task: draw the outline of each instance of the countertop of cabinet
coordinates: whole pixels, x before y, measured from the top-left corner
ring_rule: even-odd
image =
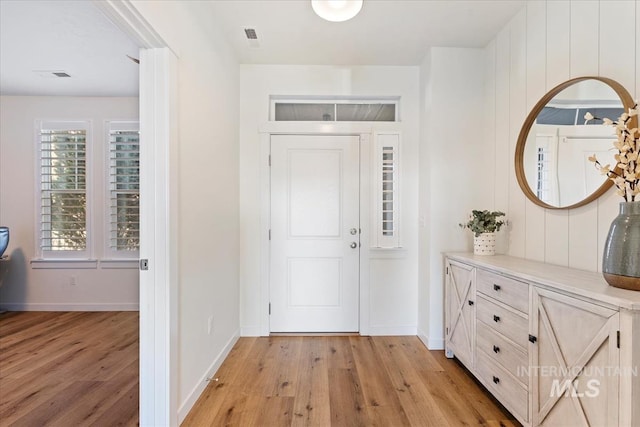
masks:
[[[485,256],[480,256],[469,253],[444,253],[450,259],[465,263],[472,264],[506,275],[533,283],[542,287],[585,297],[594,301],[630,310],[640,311],[640,292],[616,288],[609,286],[600,273],[575,269],[503,255]]]

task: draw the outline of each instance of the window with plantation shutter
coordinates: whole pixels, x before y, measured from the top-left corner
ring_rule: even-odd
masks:
[[[536,194],[539,199],[545,201],[549,200],[550,186],[550,163],[549,159],[550,151],[547,147],[538,147],[537,156],[536,179]]]
[[[395,170],[395,161],[396,153],[393,146],[382,146],[382,162],[381,166],[382,172],[382,177],[381,181],[382,187],[382,199],[381,203],[382,215],[381,230],[383,236],[394,236],[394,210],[396,202],[394,201],[396,171]]]
[[[138,122],[117,122],[113,121],[108,123],[109,155],[109,177],[108,182],[109,190],[108,239],[108,249],[115,257],[136,257],[140,244],[139,210],[140,206],[140,175],[139,126]]]
[[[88,237],[87,172],[87,143],[90,132],[90,122],[40,122],[38,137],[40,186],[39,193],[39,231],[38,246],[43,257],[88,257]]]
[[[375,169],[375,179],[376,195],[374,199],[375,224],[372,242],[374,247],[381,248],[401,248],[400,233],[400,144],[400,135],[396,133],[375,133]]]

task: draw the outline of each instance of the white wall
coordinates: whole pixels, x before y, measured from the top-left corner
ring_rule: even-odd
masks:
[[[493,152],[485,149],[482,143],[485,104],[483,80],[484,52],[479,49],[432,48],[421,66],[420,95],[421,99],[420,184],[420,280],[419,335],[431,350],[443,348],[443,252],[470,250],[472,234],[457,225],[466,220],[472,209],[491,209],[493,205],[492,193],[493,175]]]
[[[370,309],[368,315],[372,334],[415,334],[417,323],[417,216],[419,103],[418,90],[418,67],[379,67],[299,66],[277,65],[241,65],[240,112],[240,185],[241,257],[240,271],[241,289],[241,322],[243,335],[260,335],[260,315],[264,310],[260,303],[260,257],[265,255],[260,253],[260,149],[259,126],[268,121],[269,95],[350,96],[401,96],[402,205],[403,213],[401,234],[405,250],[393,258],[372,254],[370,266]]]
[[[178,383],[179,422],[183,419],[206,386],[206,377],[215,371],[239,335],[238,242],[239,229],[238,190],[238,115],[239,72],[237,61],[229,47],[215,31],[206,2],[189,2],[167,1],[160,2],[132,1],[134,6],[168,44],[178,57],[179,171],[179,233],[178,252],[179,256]],[[213,316],[213,331],[208,335],[207,326],[209,316]]]
[[[471,235],[462,243],[456,225],[472,207],[505,210],[511,225],[499,234],[499,253],[592,271],[600,271],[604,241],[610,224],[617,213],[620,199],[612,190],[587,206],[572,210],[547,210],[534,205],[523,195],[516,180],[513,161],[517,138],[527,113],[546,92],[569,78],[591,75],[613,78],[625,86],[636,100],[640,94],[640,2],[632,0],[616,1],[555,0],[551,1],[530,1],[477,57],[475,52],[455,53],[456,49],[433,49],[421,66],[422,119],[420,177],[421,217],[425,216],[429,228],[421,230],[420,316],[419,331],[429,338],[430,347],[443,336],[442,301],[442,251],[471,249]],[[462,140],[466,142],[464,152],[447,149]],[[456,109],[461,112],[462,118],[455,118]],[[478,106],[477,95],[485,96]],[[473,150],[476,159],[466,150]],[[475,130],[468,126],[473,121]],[[454,163],[445,161],[454,158]]]
[[[0,266],[1,283],[0,292],[0,307],[13,310],[137,310],[139,301],[137,264],[133,262],[129,269],[111,269],[99,262],[96,267],[81,269],[58,268],[34,269],[30,262],[36,255],[36,190],[37,160],[35,126],[35,120],[91,120],[92,131],[90,171],[92,179],[90,204],[92,203],[93,259],[105,260],[105,233],[106,151],[105,120],[138,120],[138,99],[134,97],[123,98],[4,96],[0,98],[0,224],[10,228],[10,241],[7,252],[11,257],[11,261]],[[71,285],[74,276],[76,285]]]

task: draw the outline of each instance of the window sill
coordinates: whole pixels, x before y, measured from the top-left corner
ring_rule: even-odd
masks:
[[[392,259],[407,258],[408,254],[407,248],[402,247],[386,248],[374,247],[369,248],[369,255],[371,259]]]
[[[135,259],[108,259],[100,260],[100,267],[103,269],[138,269],[139,265],[139,261],[136,257]]]
[[[33,259],[30,261],[32,269],[96,269],[98,266],[98,260],[92,259]]]
[[[92,259],[33,259],[30,261],[32,269],[97,269],[98,265],[102,269],[138,269],[139,263],[139,259],[106,259],[102,260]]]

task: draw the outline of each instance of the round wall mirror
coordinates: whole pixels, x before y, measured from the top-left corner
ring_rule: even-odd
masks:
[[[586,123],[584,117],[588,111],[595,117],[615,120],[626,110],[633,107],[632,97],[620,84],[610,79],[599,77],[581,77],[564,82],[551,90],[538,102],[526,118],[517,141],[515,160],[516,175],[519,185],[527,197],[537,205],[552,209],[566,209],[579,207],[596,199],[611,187],[612,182],[600,173],[588,159],[595,153],[601,164],[615,165],[613,143],[616,139],[615,130],[613,126],[603,126],[601,120],[593,120]]]

